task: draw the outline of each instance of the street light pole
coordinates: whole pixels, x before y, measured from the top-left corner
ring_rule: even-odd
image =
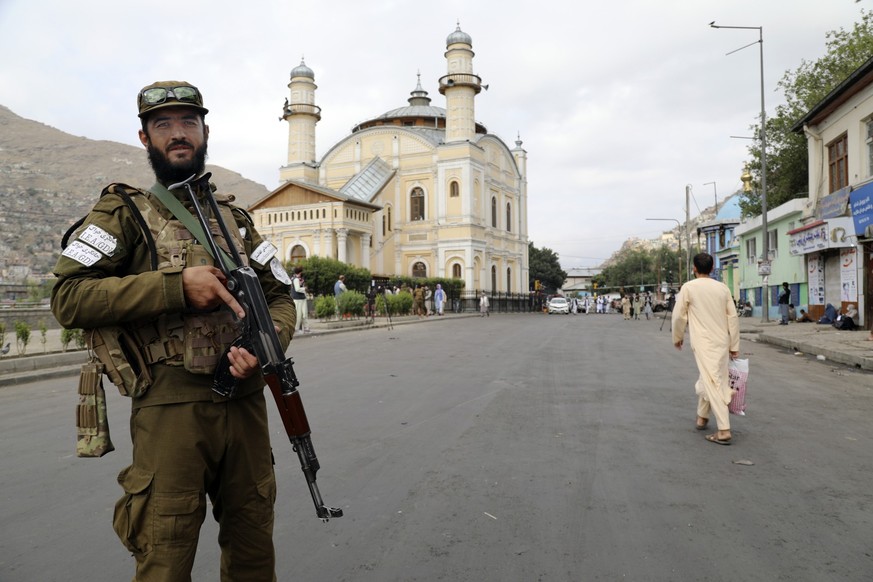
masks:
[[[766,123],[763,52],[763,27],[733,26],[716,25],[714,21],[709,24],[713,28],[753,30],[758,30],[759,34],[758,42],[760,57],[760,93],[761,109],[760,113],[761,121],[760,131],[761,151],[761,191],[760,196],[761,200],[763,243],[763,257],[759,267],[759,273],[762,277],[762,323],[769,323],[769,279],[770,269],[767,194],[767,168],[766,135],[765,131]],[[754,42],[726,54],[728,55],[753,45]]]
[[[686,184],[686,216],[685,229],[687,248],[686,276],[690,279],[691,275],[691,245],[690,222],[690,206],[691,184]]]
[[[682,265],[681,256],[682,252],[681,241],[681,225],[680,221],[676,219],[656,218],[646,218],[646,220],[653,221],[671,221],[676,222],[679,232],[677,238],[679,250],[678,251],[680,259],[678,262],[679,266],[679,274],[680,285],[683,280],[682,277]]]
[[[713,185],[714,189],[715,210],[715,214],[717,217],[718,207],[718,202],[717,191],[716,182],[714,181],[712,182],[704,183],[703,186],[709,185]]]

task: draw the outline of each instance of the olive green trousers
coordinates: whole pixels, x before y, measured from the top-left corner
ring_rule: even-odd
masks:
[[[131,435],[133,446],[133,463],[119,474],[118,480],[125,493],[116,505],[113,525],[117,534],[136,559],[136,582],[190,582],[200,529],[206,515],[208,495],[219,530],[218,540],[221,550],[221,582],[275,581],[275,557],[272,537],[276,488],[265,401],[263,391],[241,399],[219,402],[195,402],[149,406],[133,410],[131,418]]]

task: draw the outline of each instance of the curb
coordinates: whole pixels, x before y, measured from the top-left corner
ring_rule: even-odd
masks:
[[[18,357],[0,360],[0,387],[19,385],[42,380],[76,375],[80,373],[81,366],[87,359],[87,350],[75,350],[66,352],[56,352],[31,356]],[[323,322],[316,323],[319,327],[307,333],[295,332],[294,337],[295,341],[340,333],[381,328],[390,328],[387,319],[381,318],[375,321],[362,320]],[[438,318],[434,316],[424,319],[409,317],[391,319],[390,327],[433,321],[448,321],[453,319],[478,316],[477,313],[464,313]]]

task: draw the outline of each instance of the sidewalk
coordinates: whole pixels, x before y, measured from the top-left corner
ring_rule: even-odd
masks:
[[[81,365],[87,361],[87,353],[71,343],[66,352],[62,351],[61,329],[47,330],[44,345],[39,332],[32,333],[24,355],[19,355],[13,333],[6,332],[6,342],[10,343],[10,352],[4,356],[0,356],[0,387],[21,384],[56,377],[79,375]],[[310,320],[310,329],[309,333],[295,332],[294,342],[331,334],[374,328],[388,327],[390,322],[384,317],[378,317],[373,321],[363,318],[351,320],[322,322],[314,319]],[[478,316],[478,313],[461,313],[463,314],[448,313],[442,317],[432,316],[421,320],[416,316],[391,317],[390,325],[404,325],[414,323],[429,323]]]
[[[840,331],[829,325],[821,325],[814,323],[791,323],[786,326],[779,325],[777,320],[772,320],[768,323],[762,323],[758,318],[739,318],[742,338],[778,346],[795,351],[819,357],[824,357],[825,361],[829,361],[856,367],[864,370],[873,371],[873,341],[867,341],[869,334],[868,330]]]

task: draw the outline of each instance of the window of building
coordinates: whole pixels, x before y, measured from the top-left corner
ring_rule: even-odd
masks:
[[[756,238],[752,238],[746,241],[746,246],[747,264],[753,265],[757,263]]]
[[[425,216],[424,211],[424,191],[419,187],[415,187],[410,194],[410,221],[417,221],[424,220]]]
[[[293,265],[298,263],[302,261],[306,258],[306,253],[304,247],[300,245],[296,245],[291,249],[290,263]]]
[[[386,230],[387,216],[383,214],[382,219],[382,236],[385,237],[386,235]]]
[[[506,207],[506,228],[507,232],[511,232],[512,218],[512,214],[511,203],[507,202]]]
[[[427,268],[424,263],[419,261],[413,264],[412,271],[412,277],[419,277],[423,278],[427,276]]]
[[[512,288],[511,268],[507,268],[506,273],[506,292],[511,292]]]
[[[768,249],[769,259],[774,259],[778,257],[778,229],[768,230]]]
[[[455,198],[455,197],[459,197],[459,183],[456,181],[452,181],[450,184],[450,197]]]
[[[491,288],[492,292],[497,290],[497,271],[496,266],[492,266],[491,271]]]
[[[492,224],[490,225],[494,228],[497,228],[497,201],[496,197],[492,197],[491,202],[491,215],[492,221],[491,219]]]
[[[387,229],[389,232],[392,231],[392,207],[388,205],[387,210]]]
[[[452,267],[452,277],[458,279],[462,278],[461,277],[462,270],[461,269],[461,265],[457,263],[455,263]]]
[[[827,145],[828,151],[829,177],[829,192],[832,193],[848,185],[848,168],[847,133],[843,135]]]

